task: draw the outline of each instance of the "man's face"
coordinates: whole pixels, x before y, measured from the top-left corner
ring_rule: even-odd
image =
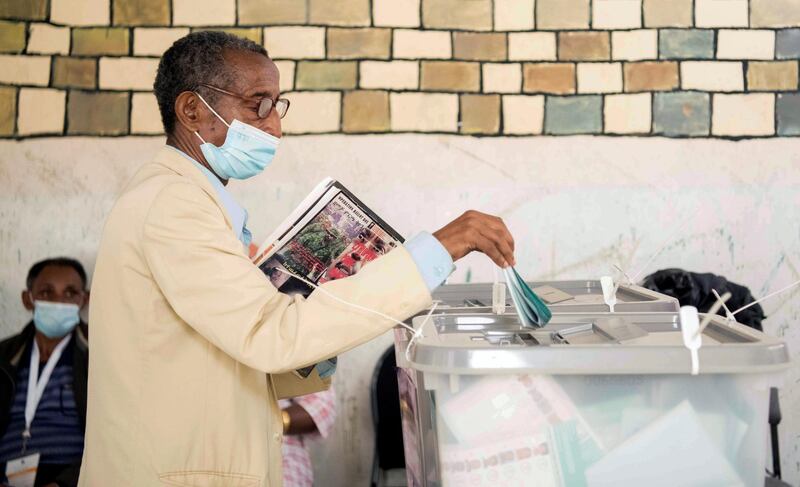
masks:
[[[84,289],[84,285],[79,275],[73,268],[67,266],[51,265],[44,268],[34,281],[31,288],[22,293],[23,304],[27,310],[34,311],[34,301],[42,301],[75,304],[83,308],[88,300],[88,293]]]
[[[257,113],[258,101],[252,101],[265,97],[272,99],[274,104],[280,94],[279,85],[279,72],[274,62],[261,54],[247,51],[227,51],[225,55],[226,63],[235,73],[235,82],[230,86],[219,87],[248,99],[243,99],[220,93],[215,93],[216,101],[210,106],[229,124],[235,119],[253,126],[278,138],[282,136],[280,117],[274,107],[266,118],[259,118]],[[227,126],[200,102],[200,134],[206,141],[218,146],[223,145],[227,132]]]

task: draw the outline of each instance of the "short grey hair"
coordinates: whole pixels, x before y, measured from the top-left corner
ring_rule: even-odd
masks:
[[[226,64],[224,57],[225,51],[247,51],[269,56],[264,47],[248,39],[241,38],[224,32],[212,31],[193,32],[178,40],[162,55],[154,84],[154,90],[165,131],[168,135],[174,131],[176,119],[175,102],[179,94],[185,91],[196,91],[203,83],[224,88],[230,86],[235,81],[235,73]],[[210,89],[202,94],[209,103],[213,103],[219,95]]]

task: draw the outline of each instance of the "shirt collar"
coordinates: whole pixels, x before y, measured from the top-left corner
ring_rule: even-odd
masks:
[[[214,173],[184,152],[172,146],[167,146],[181,155],[193,163],[206,177],[214,188],[227,213],[232,223],[233,230],[236,232],[237,237],[246,247],[249,246],[251,238],[250,233],[246,227],[248,216],[247,212],[232,196]]]

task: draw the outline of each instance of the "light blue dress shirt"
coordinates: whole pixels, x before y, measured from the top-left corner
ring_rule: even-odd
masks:
[[[449,253],[438,240],[434,236],[427,232],[423,231],[406,241],[404,246],[413,259],[429,290],[432,291],[441,285],[450,275],[455,269],[452,258]]]

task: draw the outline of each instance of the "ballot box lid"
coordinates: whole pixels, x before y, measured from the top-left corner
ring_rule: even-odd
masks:
[[[410,321],[416,330],[425,323],[421,336],[408,348],[411,332],[397,327],[395,338],[399,365],[423,371],[452,374],[526,373],[561,374],[690,374],[692,366],[690,350],[684,345],[679,314],[674,312],[636,313],[557,313],[545,327],[533,329],[522,326],[512,307],[504,315],[488,312],[436,312],[429,317],[420,314]],[[790,361],[786,344],[782,341],[733,321],[714,315],[702,332],[702,345],[698,353],[700,374],[738,374],[772,372],[788,368]],[[707,315],[700,314],[700,321]]]
[[[529,281],[529,285],[545,302],[553,313],[604,312],[609,310],[603,299],[602,289],[599,280],[564,280],[560,281]],[[615,311],[624,312],[677,312],[680,306],[676,298],[632,284],[621,284],[617,292]],[[440,308],[475,308],[492,307],[492,283],[468,283],[466,284],[446,284],[435,290],[433,294],[434,300],[440,301]],[[513,306],[510,293],[506,291],[506,305]],[[548,296],[554,296],[555,300],[550,300]]]

